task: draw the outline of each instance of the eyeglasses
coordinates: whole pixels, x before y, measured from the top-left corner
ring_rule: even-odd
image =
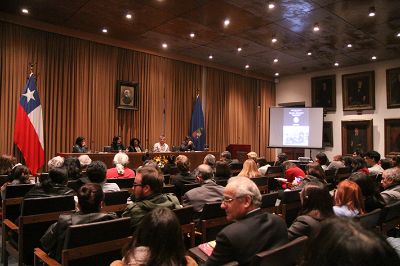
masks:
[[[247,195],[241,195],[243,196],[232,197],[234,198],[223,197],[222,202],[222,203],[227,204],[229,204],[233,201],[237,199],[245,197]]]
[[[141,186],[142,188],[143,184],[133,183],[133,187]]]

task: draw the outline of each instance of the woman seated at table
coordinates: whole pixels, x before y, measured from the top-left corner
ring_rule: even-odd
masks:
[[[143,150],[140,145],[140,140],[137,138],[132,138],[130,141],[130,146],[128,147],[128,151],[131,152],[143,152]]]
[[[114,157],[113,162],[116,167],[108,169],[107,171],[106,178],[131,178],[135,177],[135,172],[126,166],[127,166],[129,162],[129,158],[128,155],[122,152],[118,152]]]
[[[87,153],[88,151],[86,144],[86,139],[84,137],[80,136],[76,138],[75,145],[74,144],[72,153]]]
[[[115,136],[113,139],[112,143],[111,144],[111,150],[114,151],[123,151],[125,150],[125,146],[122,143],[122,137],[120,136]]]

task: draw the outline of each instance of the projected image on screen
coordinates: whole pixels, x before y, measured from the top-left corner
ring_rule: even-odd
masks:
[[[291,109],[286,109],[284,113],[283,137],[283,145],[294,146],[308,146],[309,131],[308,110],[306,109],[293,108]]]

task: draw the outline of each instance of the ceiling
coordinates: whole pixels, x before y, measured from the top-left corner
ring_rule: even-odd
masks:
[[[275,1],[275,9],[268,9],[268,0],[1,0],[0,5],[0,12],[11,14],[19,17],[23,16],[43,22],[92,34],[105,35],[101,31],[104,26],[108,29],[107,38],[115,39],[134,44],[139,47],[172,57],[177,56],[213,63],[242,71],[271,77],[277,72],[282,76],[334,68],[334,62],[338,62],[340,67],[361,64],[371,62],[371,57],[376,56],[378,61],[400,57],[400,37],[396,37],[400,30],[400,0],[377,0],[373,1],[361,0],[289,0]],[[371,6],[375,7],[376,17],[369,17],[368,13]],[[20,10],[24,7],[29,9],[29,14],[25,15]],[[316,22],[321,29],[317,32],[312,31]],[[127,13],[134,15],[130,21],[124,17]],[[224,28],[225,18],[230,18],[230,24]],[[162,48],[162,43],[168,43],[168,48]],[[271,40],[274,36],[278,39],[274,44]],[[188,35],[195,32],[194,39]],[[352,48],[346,47],[351,42]],[[250,67],[245,70],[246,63]],[[214,56],[210,61],[209,55]],[[274,63],[275,58],[280,61]]]

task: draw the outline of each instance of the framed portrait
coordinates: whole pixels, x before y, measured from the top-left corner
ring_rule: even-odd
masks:
[[[116,108],[119,109],[127,109],[138,110],[139,96],[139,84],[137,83],[126,81],[122,81],[118,80],[117,82],[116,89]]]
[[[385,137],[384,141],[385,143],[385,153],[386,155],[392,153],[400,153],[400,118],[396,119],[384,119]]]
[[[365,72],[342,75],[343,101],[343,111],[350,111],[354,110],[358,111],[365,110],[375,110],[375,86],[374,71]]]
[[[387,98],[387,108],[400,108],[400,68],[393,68],[395,69],[390,69],[386,70],[386,78]]]
[[[313,77],[311,80],[312,90],[311,89],[312,95],[312,107],[323,107],[325,112],[332,111],[336,111],[336,75],[332,75],[328,76]]]
[[[373,120],[359,120],[355,121],[342,121],[342,154],[350,155],[357,151],[361,153],[373,150]]]
[[[332,121],[327,121],[323,122],[323,147],[333,147],[333,125]]]

